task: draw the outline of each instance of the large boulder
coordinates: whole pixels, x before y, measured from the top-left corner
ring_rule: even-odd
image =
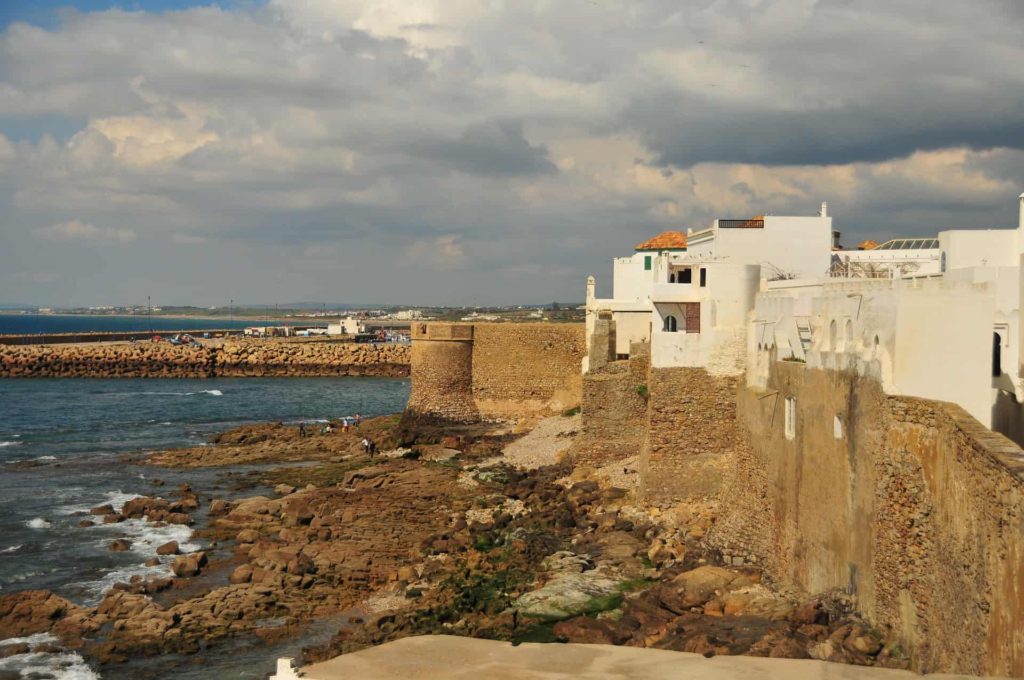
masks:
[[[10,594],[0,597],[0,639],[5,639],[30,636],[39,633],[49,632],[58,622],[70,615],[81,612],[80,608],[69,601],[59,597],[48,591],[30,590]]]
[[[522,595],[514,604],[520,615],[545,620],[559,620],[582,614],[606,610],[615,607],[621,599],[621,581],[607,576],[596,570],[580,573],[560,573],[539,589]]]
[[[196,552],[177,557],[172,564],[172,571],[176,576],[183,577],[196,576],[207,563],[207,557],[205,552]]]

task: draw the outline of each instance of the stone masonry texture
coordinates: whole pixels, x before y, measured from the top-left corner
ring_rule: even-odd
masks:
[[[954,404],[885,395],[877,383],[846,372],[809,369],[805,365],[774,362],[767,391],[739,390],[736,415],[747,440],[736,449],[734,476],[725,487],[721,517],[706,541],[728,555],[757,555],[772,580],[811,592],[841,589],[853,595],[859,611],[910,649],[916,670],[1021,676],[1024,670],[1024,452],[1006,438],[987,429]],[[795,398],[796,425],[794,438],[784,436],[785,398]]]
[[[606,362],[597,369],[592,362],[590,372],[583,377],[583,385],[581,430],[571,452],[575,464],[598,467],[614,461],[638,455],[643,447],[647,430],[647,399],[641,393],[641,388],[646,388],[649,368],[649,345],[635,345],[628,360]]]
[[[226,341],[220,346],[174,346],[164,342],[67,344],[53,345],[0,345],[0,377],[157,377],[328,376],[363,375],[404,376],[409,374],[410,348],[406,345],[377,345],[337,342],[265,339],[261,340]]]
[[[641,486],[645,500],[658,504],[670,503],[676,500],[697,501],[712,501],[717,498],[723,484],[730,474],[739,437],[736,419],[736,394],[739,378],[732,376],[713,376],[701,367],[651,368],[648,389],[648,409],[647,442],[641,454]]]
[[[476,324],[415,323],[412,329],[412,389],[405,422],[435,420],[453,422],[468,422],[479,419],[498,419],[534,413],[556,412],[580,404],[582,386],[581,365],[585,350],[583,324],[513,323]]]

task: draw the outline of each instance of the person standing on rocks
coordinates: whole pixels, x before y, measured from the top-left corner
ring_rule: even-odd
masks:
[[[306,433],[305,424],[303,421],[299,426],[299,434],[300,438],[304,438],[306,437]]]
[[[364,437],[361,442],[364,453],[369,455],[370,449],[370,443],[368,439]]]
[[[354,416],[353,423],[355,428],[358,429],[362,421],[362,417],[360,413],[357,412]]]

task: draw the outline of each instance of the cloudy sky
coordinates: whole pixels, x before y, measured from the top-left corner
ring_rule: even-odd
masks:
[[[270,0],[263,2],[0,1],[0,301],[39,304],[125,304],[145,302],[215,304],[304,300],[400,303],[496,304],[581,299],[587,273],[608,284],[611,258],[660,230],[704,227],[713,217],[814,213],[826,199],[848,246],[865,237],[932,235],[943,227],[1014,227],[1024,172],[1024,1],[1011,0]]]

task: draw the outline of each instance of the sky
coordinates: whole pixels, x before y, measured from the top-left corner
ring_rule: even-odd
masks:
[[[586,275],[597,275],[599,294],[610,292],[611,259],[660,231],[704,228],[713,218],[814,214],[825,200],[847,248],[866,238],[933,235],[944,228],[1013,228],[1024,177],[1024,4],[1018,0],[685,0],[271,0],[248,2],[0,0],[0,302],[51,305],[144,304],[226,305],[230,300],[272,304],[300,300],[361,303],[483,305],[582,300]]]

